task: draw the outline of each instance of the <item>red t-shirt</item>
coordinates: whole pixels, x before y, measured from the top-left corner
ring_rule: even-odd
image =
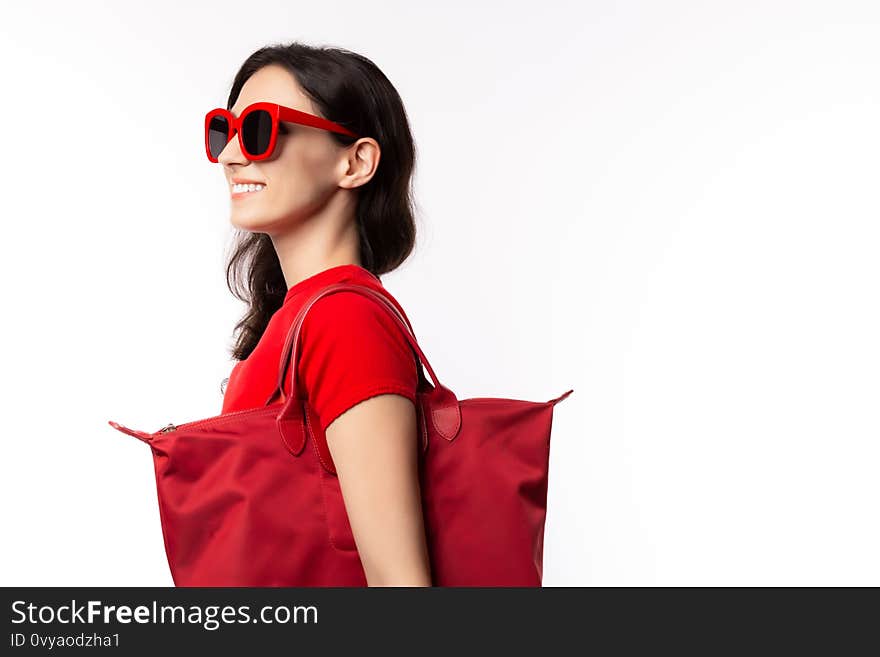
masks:
[[[319,418],[321,433],[342,413],[361,401],[383,393],[401,394],[415,403],[419,371],[415,353],[404,335],[403,330],[376,301],[354,292],[339,292],[321,298],[310,307],[301,329],[297,376],[299,396],[306,399]],[[297,283],[288,290],[282,305],[272,316],[260,340],[248,358],[236,363],[231,372],[224,395],[222,413],[263,406],[276,387],[282,347],[295,316],[313,292],[329,284],[348,280],[384,290],[379,278],[356,264],[344,264],[321,271]],[[288,366],[283,388],[285,395],[290,396],[290,370]],[[391,301],[406,319],[403,309],[392,297]]]

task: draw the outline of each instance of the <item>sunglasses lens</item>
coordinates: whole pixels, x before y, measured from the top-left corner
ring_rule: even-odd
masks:
[[[208,141],[209,147],[212,157],[217,158],[223,150],[228,142],[229,130],[229,125],[227,119],[222,116],[213,116],[209,122],[208,129]]]
[[[245,117],[242,124],[242,138],[246,149],[250,155],[262,155],[268,150],[271,139],[272,131],[272,116],[268,111],[260,109],[250,112]]]

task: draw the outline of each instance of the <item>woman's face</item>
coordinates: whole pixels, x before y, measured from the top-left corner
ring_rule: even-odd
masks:
[[[273,155],[266,159],[252,162],[242,155],[237,136],[230,140],[218,158],[223,167],[230,196],[234,178],[265,184],[262,190],[231,199],[231,223],[242,230],[275,234],[320,211],[339,188],[339,183],[350,173],[346,148],[336,143],[327,131],[297,124],[281,123]],[[272,102],[313,114],[319,114],[292,74],[280,66],[269,65],[257,71],[245,82],[237,99],[230,111],[236,116],[249,105],[258,101]]]

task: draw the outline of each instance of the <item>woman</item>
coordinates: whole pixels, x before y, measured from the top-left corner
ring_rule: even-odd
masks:
[[[381,287],[378,276],[399,266],[414,248],[415,230],[410,192],[415,150],[404,107],[394,87],[370,60],[346,50],[293,44],[264,47],[249,57],[235,76],[226,107],[232,117],[220,111],[206,117],[206,144],[209,158],[220,164],[231,193],[231,222],[240,232],[226,269],[231,292],[248,304],[232,353],[237,360],[225,390],[222,413],[262,406],[275,387],[278,362],[285,336],[308,295],[326,285],[346,280]],[[323,297],[310,308],[302,327],[301,355],[297,364],[298,392],[321,418],[316,439],[325,441],[335,468],[357,549],[369,586],[431,586],[431,577],[418,478],[416,394],[421,370],[402,331],[375,302],[359,294],[341,292]],[[268,144],[269,124],[253,117],[239,125],[232,119],[260,101],[285,108],[272,143]],[[243,144],[268,156],[242,151]]]

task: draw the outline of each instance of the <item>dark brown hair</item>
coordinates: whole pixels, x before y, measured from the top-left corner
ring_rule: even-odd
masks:
[[[270,64],[281,65],[293,74],[304,91],[313,100],[318,114],[359,134],[376,139],[381,149],[380,162],[372,178],[358,189],[356,216],[361,266],[378,276],[396,268],[409,256],[415,245],[414,199],[412,193],[412,175],[415,167],[416,149],[402,100],[393,85],[374,63],[366,57],[342,48],[310,46],[294,42],[265,46],[250,55],[236,74],[228,97],[227,110],[234,105],[246,80],[259,69]],[[233,331],[238,334],[230,354],[239,361],[247,358],[260,339],[273,313],[280,307],[287,292],[287,287],[271,238],[266,234],[235,229],[234,243],[226,265],[227,285],[235,297],[249,305]],[[342,145],[349,145],[357,139],[339,133],[327,132]]]

